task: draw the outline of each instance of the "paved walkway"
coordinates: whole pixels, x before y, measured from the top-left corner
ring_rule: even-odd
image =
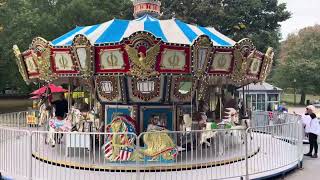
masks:
[[[303,168],[300,170],[296,170],[284,177],[286,178],[283,179],[294,180],[311,180],[320,179],[319,177],[320,173],[320,158],[316,159],[311,158],[307,157],[304,157]],[[288,110],[291,112],[295,111],[297,113],[302,114],[305,110],[305,108],[292,108]],[[305,152],[307,152],[309,148],[309,145],[304,145]],[[320,111],[319,108],[318,111]]]

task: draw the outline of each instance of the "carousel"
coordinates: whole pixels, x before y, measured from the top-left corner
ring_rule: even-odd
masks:
[[[181,143],[171,136],[172,132],[183,132],[207,129],[232,128],[250,119],[245,100],[238,98],[237,89],[251,83],[257,83],[264,82],[271,69],[273,60],[273,49],[269,48],[265,53],[259,52],[248,38],[236,42],[222,34],[212,27],[204,27],[188,24],[176,18],[164,20],[160,19],[160,2],[155,0],[134,0],[134,20],[113,19],[100,24],[88,26],[78,26],[65,34],[51,41],[38,37],[34,38],[28,50],[21,53],[17,45],[13,48],[19,70],[25,82],[39,84],[46,86],[50,84],[63,85],[68,91],[66,95],[68,102],[68,113],[64,119],[56,119],[50,107],[50,87],[42,96],[40,111],[41,116],[39,124],[46,127],[49,132],[63,131],[94,132],[110,133],[103,140],[103,149],[104,157],[108,162],[139,161],[147,161],[167,163],[175,162],[181,148],[186,151],[192,147],[187,146],[187,142]],[[211,146],[207,140],[216,135],[212,131],[199,136],[199,143]],[[49,134],[46,138],[46,144],[54,146],[56,138]],[[137,144],[134,140],[143,133],[142,141]],[[74,93],[83,92],[81,98],[74,98]],[[116,135],[111,133],[127,133],[124,135]],[[135,146],[141,146],[138,151]]]

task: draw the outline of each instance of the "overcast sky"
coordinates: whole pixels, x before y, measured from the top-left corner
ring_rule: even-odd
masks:
[[[279,0],[279,2],[283,2],[287,3],[287,7],[290,12],[292,13],[292,17],[288,20],[280,24],[282,25],[282,26],[281,30],[283,38],[286,38],[289,33],[294,33],[298,31],[299,29],[317,24],[320,24],[320,0]]]

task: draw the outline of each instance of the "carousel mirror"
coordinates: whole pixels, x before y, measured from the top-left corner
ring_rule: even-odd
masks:
[[[87,69],[87,63],[86,65],[87,55],[87,49],[84,47],[80,47],[76,49],[76,53],[78,57],[80,65],[80,68],[83,70]]]
[[[184,95],[188,94],[191,90],[192,86],[192,82],[190,81],[182,81],[181,83],[180,81],[179,88],[178,92]]]

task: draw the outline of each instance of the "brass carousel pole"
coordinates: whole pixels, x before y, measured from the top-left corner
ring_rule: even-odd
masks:
[[[71,95],[72,97],[71,90],[71,80],[72,82],[71,78],[69,78],[68,83],[68,112],[72,111],[71,110]]]

